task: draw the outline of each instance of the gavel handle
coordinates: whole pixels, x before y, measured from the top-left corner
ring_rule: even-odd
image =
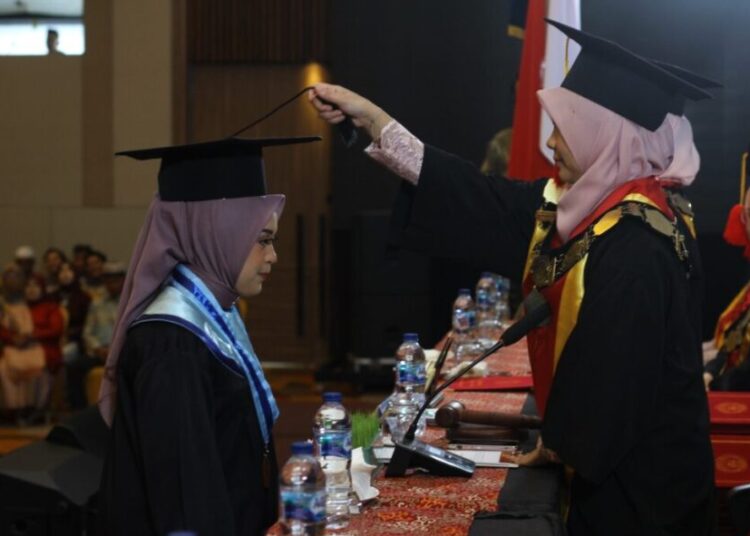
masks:
[[[498,412],[492,412],[464,409],[461,411],[460,422],[467,423],[500,426],[511,428],[522,428],[537,429],[541,428],[542,421],[539,417]]]

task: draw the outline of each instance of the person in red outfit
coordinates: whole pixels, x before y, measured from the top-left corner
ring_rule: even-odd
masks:
[[[39,418],[47,407],[53,378],[62,365],[62,340],[65,328],[65,320],[60,304],[44,291],[44,281],[32,276],[28,281],[25,288],[25,298],[30,309],[33,325],[32,338],[42,346],[45,358],[46,368],[40,380],[36,400],[37,413],[33,416]]]
[[[704,382],[707,390],[728,391],[750,391],[750,327],[750,283],[746,283],[720,316],[717,322],[714,341],[704,352],[704,356],[710,356],[709,351],[715,356],[704,365]],[[750,189],[745,193],[744,204],[737,204],[730,211],[724,233],[724,239],[728,244],[744,248],[743,256],[750,261]]]

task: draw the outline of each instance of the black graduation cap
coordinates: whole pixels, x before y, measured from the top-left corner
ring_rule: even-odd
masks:
[[[658,60],[652,60],[655,64],[676,76],[702,89],[723,88],[722,84],[714,80],[705,77],[681,67]],[[685,97],[680,94],[675,94],[673,100],[673,105],[669,112],[678,115],[684,115]]]
[[[663,122],[667,113],[672,112],[684,99],[699,100],[712,97],[709,93],[688,79],[683,78],[650,60],[633,53],[618,44],[549,19],[545,20],[581,45],[581,50],[561,86],[602,106],[652,131],[656,130]]]
[[[262,157],[262,148],[267,147],[305,143],[322,140],[319,136],[251,139],[233,137],[207,142],[118,152],[116,155],[131,157],[140,160],[162,159],[158,179],[158,187],[161,201],[199,201],[215,199],[261,196],[266,194],[266,182]]]

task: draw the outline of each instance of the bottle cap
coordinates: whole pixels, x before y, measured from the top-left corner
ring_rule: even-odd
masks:
[[[339,392],[324,392],[323,395],[323,400],[326,402],[341,402],[342,400],[342,394]]]
[[[292,455],[313,455],[313,445],[311,441],[307,440],[308,441],[297,441],[292,444]]]
[[[419,335],[416,333],[404,333],[403,337],[403,341],[406,342],[419,342]]]

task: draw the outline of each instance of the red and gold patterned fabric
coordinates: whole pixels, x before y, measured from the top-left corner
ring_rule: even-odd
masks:
[[[729,488],[743,484],[750,483],[750,393],[742,392],[709,392],[708,397],[711,425],[711,441],[714,453],[716,486],[720,488]]]
[[[708,399],[712,434],[746,434],[750,435],[750,393],[746,392],[725,392],[716,391],[708,393]]]
[[[730,488],[739,485],[750,483],[750,435],[713,435],[711,439],[715,462],[715,483],[718,488]]]

